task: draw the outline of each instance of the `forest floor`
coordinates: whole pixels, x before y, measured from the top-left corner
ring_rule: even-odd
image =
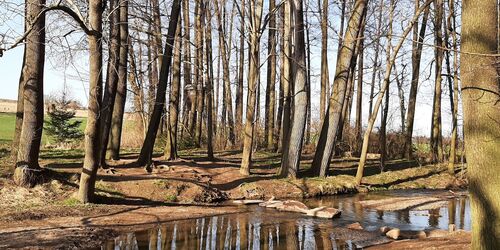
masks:
[[[143,167],[135,165],[136,153],[126,153],[121,161],[110,162],[111,170],[99,170],[96,185],[98,204],[82,205],[74,197],[78,187],[79,174],[82,166],[83,152],[79,150],[46,149],[41,152],[40,163],[46,168],[52,170],[52,180],[31,190],[15,186],[10,177],[13,164],[7,160],[7,150],[0,158],[0,248],[27,246],[55,247],[72,246],[78,248],[99,246],[107,239],[121,232],[146,228],[150,224],[179,219],[201,217],[218,214],[241,212],[243,208],[222,203],[226,200],[237,199],[266,199],[272,197],[297,199],[345,193],[366,192],[371,190],[392,189],[458,189],[466,187],[464,179],[446,174],[446,165],[432,165],[420,166],[415,162],[396,160],[388,162],[382,174],[376,160],[369,161],[361,187],[355,187],[354,177],[357,166],[357,158],[335,158],[326,178],[305,177],[295,180],[276,177],[275,173],[280,163],[280,155],[273,153],[256,151],[250,177],[239,175],[241,151],[228,151],[218,152],[213,160],[208,160],[202,150],[181,151],[179,160],[166,162],[159,156],[155,158],[155,166],[150,174]],[[304,155],[300,166],[307,170],[312,161],[312,155]]]

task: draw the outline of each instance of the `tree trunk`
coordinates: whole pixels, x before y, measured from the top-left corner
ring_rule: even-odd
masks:
[[[164,53],[162,57],[162,67],[160,73],[160,79],[157,90],[155,103],[151,119],[148,126],[148,130],[137,162],[141,165],[144,165],[150,162],[152,157],[153,149],[163,110],[166,96],[166,90],[170,66],[172,57],[172,53],[176,29],[180,13],[180,0],[173,0],[171,12]]]
[[[90,76],[89,91],[89,98],[87,122],[85,132],[85,154],[80,181],[78,197],[81,202],[86,203],[94,201],[94,193],[97,170],[99,162],[100,136],[100,108],[102,104],[102,55],[102,30],[103,0],[89,0],[89,22],[95,33],[88,36],[89,48],[89,63],[90,67],[89,72]]]
[[[19,87],[22,92],[22,96],[18,97],[24,104],[18,109],[23,111],[23,117],[16,117],[17,121],[22,122],[21,129],[19,136],[19,144],[17,148],[16,168],[14,174],[14,180],[17,185],[28,187],[32,187],[37,184],[42,176],[38,160],[43,127],[44,111],[44,103],[43,98],[45,47],[45,13],[41,13],[45,4],[45,0],[27,0],[25,11],[25,25],[31,24],[32,30],[26,37],[23,64]]]
[[[425,36],[426,29],[428,16],[429,16],[430,8],[425,8],[421,26],[418,32],[418,22],[414,22],[413,33],[412,64],[412,77],[410,90],[409,97],[408,109],[406,118],[405,141],[405,157],[409,159],[412,158],[413,148],[412,141],[414,121],[417,95],[420,72],[420,65],[423,46],[423,40]],[[415,12],[420,8],[419,5],[420,0],[415,0]]]
[[[471,198],[472,230],[472,240],[471,249],[500,249],[500,202],[498,166],[500,166],[500,155],[497,151],[500,147],[500,107],[498,103],[500,90],[497,71],[498,47],[498,18],[497,1],[476,1],[464,0],[462,6],[462,29],[461,64],[462,94],[464,118],[465,143],[468,169],[469,190]]]
[[[195,96],[191,94],[193,91],[191,71],[191,47],[190,30],[190,26],[189,1],[184,1],[183,4],[183,18],[182,18],[184,26],[184,41],[183,45],[184,53],[183,57],[184,63],[184,70],[183,75],[184,79],[183,94],[184,103],[183,108],[183,114],[182,116],[184,121],[180,136],[182,139],[183,135],[183,131],[186,130],[192,135],[193,131],[189,129],[194,122],[194,110]]]
[[[275,125],[275,110],[276,104],[275,102],[276,96],[275,86],[276,78],[276,20],[274,12],[269,19],[268,50],[267,75],[266,95],[265,110],[265,135],[266,145],[268,150],[272,150],[274,147],[274,143],[275,135],[274,137]],[[275,0],[269,0],[269,12],[273,11],[275,7]]]
[[[17,161],[17,157],[19,144],[21,134],[24,112],[24,85],[25,81],[24,70],[22,68],[19,83],[18,92],[18,96],[16,108],[16,114],[15,129],[14,136],[11,147],[11,156],[13,161]],[[26,46],[24,46],[23,59],[23,68],[26,67]]]
[[[318,6],[321,6],[320,10],[317,12],[321,13],[321,31],[322,35],[321,40],[321,76],[320,80],[321,84],[320,95],[320,122],[324,121],[325,112],[330,84],[329,83],[328,55],[328,9],[329,5],[328,0],[323,0],[322,6],[320,5],[320,1],[318,0]]]
[[[387,159],[387,148],[386,150],[387,142],[386,138],[387,130],[387,119],[389,107],[390,95],[389,90],[390,92],[390,80],[388,80],[388,84],[385,85],[383,91],[386,92],[385,99],[385,104],[384,102],[381,118],[381,123],[379,135],[379,141],[380,149],[379,147],[380,159],[380,169],[382,173],[385,167],[385,162]],[[386,59],[386,64],[389,65],[391,60],[392,40],[393,25],[395,4],[395,0],[390,0],[390,4],[389,15],[387,36]],[[386,70],[390,72],[392,69],[392,64],[391,67],[387,67]]]
[[[433,108],[431,130],[430,145],[432,156],[432,163],[443,162],[442,134],[441,109],[442,78],[442,64],[444,52],[442,48],[443,48],[443,33],[442,29],[443,19],[443,0],[435,0],[434,4],[435,14],[434,22],[435,44],[435,86],[433,102]]]
[[[100,132],[101,138],[99,157],[99,164],[101,168],[106,168],[106,153],[112,122],[112,118],[116,94],[117,90],[119,65],[121,43],[120,45],[120,8],[118,0],[110,0],[110,10],[114,10],[111,13],[110,27],[109,40],[107,70],[104,91],[104,95],[101,110],[101,117]]]
[[[283,88],[283,109],[281,133],[281,149],[283,153],[289,150],[287,149],[289,140],[288,139],[291,117],[291,72],[290,68],[291,54],[291,35],[292,37],[291,29],[291,16],[290,3],[285,3],[283,7],[283,21],[282,56],[281,77],[280,81]],[[279,170],[280,174],[283,170]],[[285,172],[281,174],[286,175]]]
[[[224,90],[223,103],[225,107],[225,111],[222,115],[224,118],[227,114],[227,126],[228,130],[227,133],[227,137],[231,146],[235,144],[234,125],[233,115],[232,96],[231,92],[230,71],[229,67],[230,65],[230,54],[226,48],[227,45],[230,53],[230,48],[227,43],[225,37],[222,20],[222,16],[217,3],[214,4],[218,22],[219,41],[219,46],[222,59]]]
[[[206,86],[206,90],[207,122],[207,155],[209,159],[214,159],[213,144],[213,136],[215,128],[213,123],[214,119],[213,100],[213,78],[212,55],[212,46],[211,21],[212,23],[210,1],[207,1],[204,5],[206,11],[204,15],[206,19],[202,19],[202,25],[206,28],[205,33],[206,45],[205,49],[206,55],[206,68],[205,72]]]
[[[196,21],[195,25],[196,43],[196,51],[197,53],[195,59],[196,70],[195,75],[197,96],[196,111],[197,115],[195,127],[195,140],[197,147],[201,147],[202,138],[203,116],[205,100],[204,80],[203,75],[204,70],[203,59],[204,55],[203,51],[204,42],[202,22],[206,11],[203,5],[203,0],[197,0],[196,3],[197,7],[196,8],[195,15]]]
[[[375,51],[374,60],[374,64],[372,67],[372,73],[370,89],[369,108],[369,115],[370,117],[372,113],[374,94],[375,83],[378,71],[380,66],[379,62],[380,44],[380,38],[382,34],[382,21],[383,13],[384,1],[382,0],[379,5],[379,11],[377,23],[376,34]],[[419,1],[421,0],[417,0],[415,1]]]
[[[357,142],[355,146],[355,152],[359,152],[361,138],[362,128],[362,102],[363,92],[364,60],[364,35],[365,25],[363,24],[361,32],[362,36],[360,38],[358,50],[358,75],[356,93],[356,107],[355,130],[355,139]],[[366,22],[366,20],[363,21]]]
[[[368,151],[369,137],[373,129],[374,124],[386,90],[389,85],[390,81],[391,70],[394,64],[397,57],[398,53],[404,42],[406,38],[412,29],[413,25],[418,19],[419,16],[425,8],[427,8],[433,0],[427,0],[416,12],[409,24],[404,30],[398,43],[394,48],[391,54],[390,60],[387,62],[386,69],[383,81],[383,85],[379,94],[373,110],[368,122],[367,128],[364,134],[363,138],[363,142],[361,154],[356,176],[356,181],[358,185],[360,184],[363,176],[364,168],[366,161],[366,156]]]
[[[177,158],[177,142],[178,120],[179,106],[180,92],[181,70],[181,60],[182,40],[181,27],[182,25],[180,17],[177,26],[174,49],[173,59],[172,74],[169,95],[168,117],[167,130],[167,140],[164,155],[165,160],[173,160]]]
[[[245,16],[245,4],[246,0],[242,0],[241,3],[240,31],[240,40],[239,53],[238,74],[237,87],[235,101],[235,115],[236,133],[238,142],[241,142],[242,137],[243,117],[243,98],[244,64],[244,60],[245,34],[244,36],[245,28],[244,22]]]
[[[251,30],[249,35],[250,39],[249,67],[248,78],[247,108],[243,138],[243,144],[242,161],[240,171],[241,174],[246,175],[250,174],[251,161],[254,137],[254,130],[256,102],[256,92],[259,79],[260,55],[260,37],[261,35],[260,30],[263,7],[263,0],[252,0],[250,3],[249,10],[251,22]]]
[[[118,76],[118,80],[116,94],[113,109],[111,123],[111,128],[109,142],[109,151],[110,157],[114,160],[120,159],[120,154],[119,156],[123,123],[127,89],[127,64],[129,44],[128,11],[128,0],[120,1],[120,33],[120,42]],[[140,98],[141,102],[141,117],[144,124],[143,99],[143,92],[140,88],[141,94]]]
[[[452,113],[452,129],[450,147],[450,152],[448,166],[448,172],[453,175],[455,172],[454,165],[456,157],[457,140],[458,120],[458,69],[458,56],[456,24],[456,18],[454,0],[448,0],[448,3],[450,11],[448,18],[448,22],[449,26],[448,31],[451,31],[452,43],[451,47],[454,51],[453,62],[453,86],[450,85],[450,93]]]
[[[303,4],[302,0],[295,0],[290,2],[290,8],[294,18],[294,47],[292,64],[293,84],[293,114],[288,139],[288,146],[286,151],[283,150],[280,176],[287,176],[291,178],[296,178],[298,173],[306,123],[307,108],[306,77],[307,79],[306,58],[306,50],[304,29],[303,8]]]
[[[332,92],[327,110],[327,114],[324,119],[320,135],[311,169],[315,175],[323,177],[326,176],[326,172],[330,162],[335,142],[336,135],[339,128],[339,123],[343,105],[346,93],[348,73],[353,57],[358,35],[361,29],[363,17],[366,12],[367,0],[356,0],[352,14],[349,20],[347,30],[341,47],[339,52]]]

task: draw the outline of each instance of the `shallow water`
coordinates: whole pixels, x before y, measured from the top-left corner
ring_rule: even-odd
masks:
[[[326,206],[342,209],[342,217],[331,220],[307,217],[297,213],[279,212],[271,208],[263,208],[256,206],[248,206],[247,212],[194,219],[174,221],[157,225],[148,230],[127,233],[107,242],[101,249],[354,249],[368,240],[375,241],[387,239],[378,235],[377,230],[382,226],[396,227],[405,230],[419,230],[448,229],[449,224],[455,224],[458,229],[470,230],[470,203],[467,197],[449,199],[447,206],[436,209],[418,211],[408,210],[387,212],[362,207],[357,201],[395,197],[422,196],[443,193],[443,191],[392,191],[366,194],[344,195],[315,199],[303,200],[309,207]],[[366,231],[345,229],[345,226],[358,221]]]

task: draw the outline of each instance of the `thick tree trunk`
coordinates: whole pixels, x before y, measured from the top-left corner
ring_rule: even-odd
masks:
[[[443,32],[442,28],[443,20],[443,0],[435,0],[434,4],[435,14],[434,23],[435,45],[435,85],[433,103],[433,108],[431,128],[430,146],[432,155],[432,163],[443,162],[442,134],[441,109],[442,80],[442,65],[444,52],[443,47]]]
[[[17,161],[17,157],[19,144],[21,133],[24,114],[24,85],[25,81],[24,70],[22,68],[20,77],[18,91],[18,95],[16,109],[16,116],[14,136],[12,143],[11,150],[11,156],[13,161]],[[26,46],[24,46],[23,59],[23,68],[26,67]]]
[[[19,136],[19,143],[17,150],[16,168],[14,174],[14,180],[17,185],[28,187],[32,187],[37,184],[40,180],[42,173],[38,163],[38,159],[42,135],[44,114],[43,88],[44,82],[45,38],[45,14],[43,13],[39,16],[45,4],[45,0],[26,0],[25,16],[25,25],[29,24],[33,27],[32,30],[26,37],[25,51],[22,70],[19,87],[22,91],[22,96],[18,97],[23,103],[22,107],[23,113],[23,117],[17,117],[18,121],[22,121],[21,130]],[[36,23],[32,23],[35,19]]]
[[[291,9],[294,19],[294,48],[292,64],[293,84],[293,114],[288,137],[288,146],[286,151],[283,150],[280,176],[287,176],[292,178],[296,178],[298,173],[306,123],[307,108],[306,77],[307,79],[306,58],[306,50],[304,29],[303,8],[303,4],[302,0],[295,0],[290,2]]]
[[[166,94],[166,90],[172,56],[173,44],[174,44],[176,28],[177,26],[180,13],[180,0],[175,0],[172,4],[172,8],[171,12],[164,53],[162,57],[162,65],[159,84],[157,90],[156,99],[151,119],[148,126],[148,130],[137,162],[141,165],[145,165],[151,161],[154,145],[165,103]]]
[[[341,47],[339,52],[332,92],[327,110],[327,114],[324,119],[320,135],[311,169],[315,175],[323,177],[326,176],[326,172],[330,162],[335,142],[336,135],[339,128],[340,118],[347,88],[348,72],[354,55],[354,51],[357,41],[358,34],[361,29],[363,17],[366,13],[367,0],[356,0],[352,14],[349,20],[347,30]]]
[[[425,36],[426,29],[428,16],[429,16],[430,8],[426,8],[422,19],[422,23],[419,32],[418,26],[418,22],[414,22],[413,32],[412,65],[412,76],[409,97],[408,109],[406,118],[405,141],[405,157],[409,159],[412,158],[413,148],[412,141],[414,121],[415,114],[417,93],[420,73],[420,65],[423,46],[423,40]],[[420,0],[415,0],[415,12],[419,10]]]
[[[471,198],[472,242],[471,249],[500,249],[500,193],[498,189],[500,182],[498,171],[500,164],[500,155],[498,151],[500,147],[500,107],[498,103],[500,89],[498,79],[498,32],[498,20],[497,1],[493,0],[485,1],[478,1],[464,0],[462,6],[462,21],[461,71],[465,142],[468,169],[469,190]]]
[[[78,197],[81,202],[86,203],[94,201],[94,193],[97,170],[99,162],[100,136],[100,108],[102,104],[102,61],[103,57],[102,48],[102,30],[103,0],[89,0],[89,22],[95,33],[88,36],[89,48],[89,63],[90,67],[89,72],[90,76],[89,91],[89,98],[87,122],[85,133],[85,154],[80,181]]]
[[[242,161],[240,169],[240,173],[244,175],[249,175],[250,173],[251,162],[254,139],[254,133],[256,101],[256,96],[257,86],[259,82],[260,52],[260,37],[261,21],[263,9],[263,0],[252,0],[250,2],[249,11],[252,22],[251,30],[249,35],[250,39],[249,67],[248,78],[247,108],[243,138],[243,144]]]
[[[181,71],[181,53],[182,47],[181,22],[180,18],[177,26],[174,49],[172,72],[172,74],[169,95],[168,115],[167,130],[167,139],[164,154],[164,158],[167,160],[173,160],[177,158],[177,141],[178,121],[179,105],[180,93]]]
[[[120,42],[118,76],[118,80],[111,121],[111,128],[109,142],[109,154],[112,160],[117,160],[120,158],[119,152],[120,152],[121,137],[122,131],[127,88],[127,72],[129,41],[128,14],[128,0],[120,1]],[[144,124],[143,99],[144,101],[142,89],[140,89],[141,93],[139,97],[141,102],[141,119]]]
[[[112,122],[112,118],[119,77],[118,74],[119,68],[120,50],[121,46],[120,41],[120,8],[118,0],[110,0],[110,10],[114,10],[111,13],[110,27],[109,40],[107,69],[103,100],[101,108],[101,117],[100,132],[101,138],[99,157],[99,164],[101,168],[106,167],[106,153]]]
[[[384,77],[383,82],[382,80],[383,85],[379,94],[373,110],[368,122],[367,128],[364,134],[363,138],[363,142],[361,154],[356,176],[356,181],[359,186],[363,177],[364,167],[366,163],[366,158],[368,150],[369,138],[372,131],[379,110],[385,93],[388,88],[390,81],[391,69],[392,69],[398,54],[406,38],[412,29],[413,26],[424,9],[428,7],[433,0],[427,0],[416,12],[409,24],[404,30],[398,43],[394,48],[394,49],[391,53],[390,59],[387,63]]]
[[[275,135],[274,137],[275,125],[275,110],[276,104],[275,102],[276,96],[275,86],[276,78],[276,21],[275,14],[272,14],[269,20],[268,49],[267,76],[266,94],[265,109],[265,135],[266,145],[268,150],[272,150],[274,147],[274,143]],[[269,0],[269,11],[273,11],[275,7],[275,0]]]

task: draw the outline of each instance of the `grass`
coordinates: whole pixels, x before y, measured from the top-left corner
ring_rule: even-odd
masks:
[[[0,113],[0,143],[11,143],[14,136],[15,127],[15,123],[16,117],[14,113]],[[79,128],[83,131],[86,125],[86,118],[78,117],[77,118],[73,118],[73,120],[83,121],[82,122]],[[42,144],[46,144],[51,142],[50,138],[44,133],[42,136]],[[47,119],[47,117],[44,118]]]

